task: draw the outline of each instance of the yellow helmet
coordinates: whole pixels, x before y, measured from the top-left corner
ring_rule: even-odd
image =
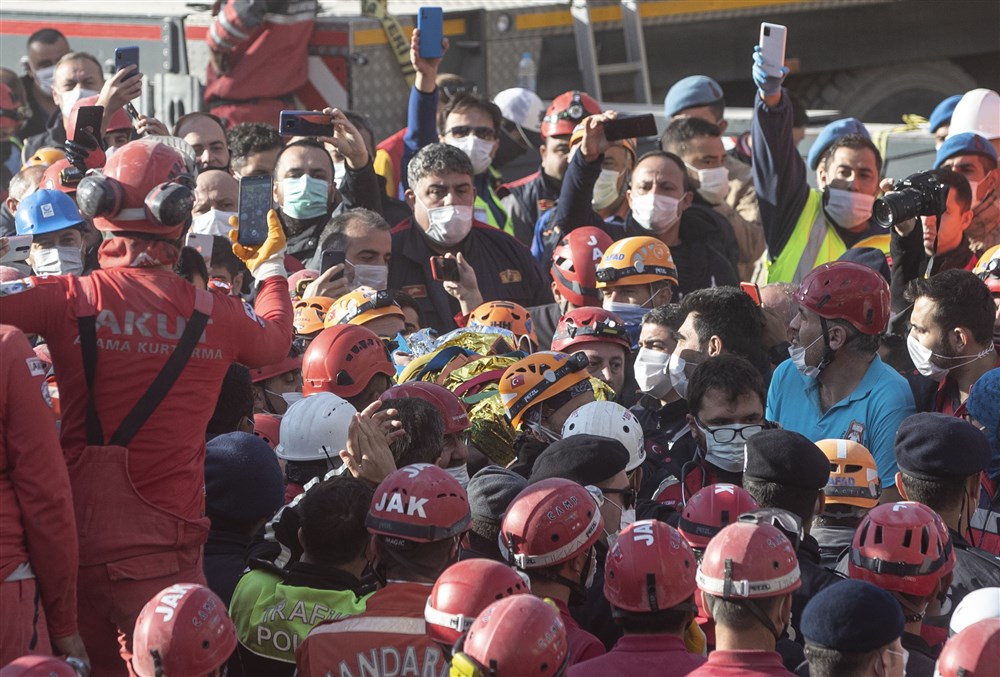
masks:
[[[973,271],[977,275],[983,280],[990,289],[991,293],[996,294],[1000,293],[1000,245],[997,245],[984,252],[978,261]]]
[[[361,287],[338,298],[329,309],[324,322],[326,327],[342,324],[362,325],[377,318],[394,315],[406,319],[392,292],[388,290],[375,290],[368,287]]]
[[[555,397],[561,393],[568,393],[572,396],[586,392],[592,392],[587,369],[589,362],[585,354],[580,352],[569,355],[564,353],[549,351],[541,351],[522,359],[508,367],[501,378],[499,388],[502,402],[513,427],[518,428],[528,410],[544,401]]]
[[[870,451],[864,446],[854,441],[843,439],[825,439],[815,443],[827,457],[830,463],[830,476],[824,491],[827,503],[855,506],[865,508],[874,508],[878,503],[881,492],[881,483],[876,463]]]
[[[636,236],[616,241],[605,251],[596,271],[597,287],[601,288],[669,281],[676,285],[678,282],[676,269],[669,247],[660,240],[649,236]]]
[[[60,160],[65,159],[65,153],[59,149],[51,147],[44,147],[37,150],[34,155],[24,161],[25,166],[41,166],[48,167]]]

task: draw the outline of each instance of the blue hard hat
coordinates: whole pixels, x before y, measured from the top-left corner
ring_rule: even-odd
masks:
[[[940,102],[934,109],[929,118],[929,127],[932,134],[938,130],[942,125],[949,124],[953,113],[958,103],[962,97],[961,93],[949,97]]]
[[[695,75],[686,77],[674,84],[668,92],[664,100],[664,113],[668,122],[672,117],[686,109],[718,104],[724,105],[724,95],[721,86],[712,78],[702,75]]]
[[[38,189],[19,202],[15,215],[16,231],[18,235],[38,235],[57,231],[84,224],[84,220],[73,199],[59,190],[47,189]]]
[[[849,135],[859,135],[870,140],[870,134],[863,124],[854,117],[834,121],[825,126],[820,132],[808,152],[807,163],[812,170],[816,170],[821,157],[835,141]]]
[[[19,202],[14,217],[14,224],[18,235],[40,235],[81,225],[85,222],[72,198],[61,191],[47,188],[41,188]]]
[[[998,155],[992,144],[980,135],[970,132],[965,132],[947,138],[937,152],[933,168],[937,169],[948,159],[957,155],[978,155],[990,158],[996,163],[998,159]]]

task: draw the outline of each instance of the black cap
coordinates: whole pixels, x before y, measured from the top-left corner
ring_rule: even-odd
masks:
[[[857,580],[843,580],[824,588],[809,601],[803,612],[800,624],[801,632],[807,642],[837,651],[853,653],[865,653],[890,644],[902,636],[904,629],[904,617],[899,603],[892,594],[870,583]]]
[[[890,281],[890,267],[884,253],[879,249],[872,247],[853,247],[840,256],[838,260],[855,262],[868,267],[876,271],[889,283]]]
[[[991,460],[992,452],[989,442],[983,433],[969,422],[946,414],[925,412],[912,415],[904,420],[897,431],[895,442],[895,450],[898,467],[907,475],[924,480],[935,480],[965,478],[978,473],[987,468]]]
[[[830,472],[830,464],[825,454],[811,441],[801,434],[786,430],[773,429],[762,431],[750,437],[746,445],[746,464],[743,477],[796,488],[821,490],[826,486]]]
[[[510,470],[497,466],[486,466],[474,475],[468,483],[467,491],[472,518],[476,520],[495,521],[498,526],[501,522],[504,514],[512,501],[527,485],[526,480],[520,475]]]
[[[596,485],[609,479],[625,469],[629,459],[629,453],[622,443],[613,439],[586,434],[578,434],[555,442],[545,449],[535,462],[529,481],[529,485],[551,477],[568,479],[583,485]]]

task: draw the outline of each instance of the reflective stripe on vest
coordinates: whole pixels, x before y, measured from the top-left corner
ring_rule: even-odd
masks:
[[[477,194],[474,204],[474,218],[483,223],[487,223],[491,226],[502,230],[513,237],[514,232],[512,220],[503,207],[500,200],[495,193],[491,185],[488,192],[489,199],[500,208],[505,218],[505,222],[501,225],[494,216],[494,212],[483,198]]]
[[[777,282],[790,282],[797,285],[814,267],[839,258],[846,250],[845,245],[833,226],[828,223],[822,208],[822,193],[811,188],[806,202],[799,216],[789,240],[776,259],[768,264],[768,283]]]
[[[386,633],[421,636],[426,635],[426,624],[424,618],[404,617],[388,617],[366,616],[362,615],[319,626],[313,630],[312,635],[325,634],[335,634],[356,632],[373,633]]]

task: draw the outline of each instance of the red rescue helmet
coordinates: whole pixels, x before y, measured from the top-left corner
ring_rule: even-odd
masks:
[[[531,595],[515,595],[495,602],[486,608],[475,621],[467,634],[456,646],[451,665],[451,677],[546,677],[563,675],[568,661],[568,644],[565,627],[556,606]]]
[[[289,290],[290,298],[294,301],[301,299],[306,287],[321,274],[318,271],[306,268],[290,274],[287,281]]]
[[[107,232],[129,231],[145,233],[167,240],[176,240],[190,221],[194,198],[194,180],[187,159],[181,152],[167,144],[148,137],[127,143],[115,152],[104,167],[102,174],[89,174],[77,186],[77,202],[82,214],[94,219],[96,229]]]
[[[0,677],[80,677],[80,673],[66,661],[51,656],[33,655],[25,655],[17,658],[0,670]]]
[[[790,541],[779,529],[769,524],[757,524],[745,522],[735,522],[724,527],[707,545],[696,576],[698,588],[707,594],[725,599],[750,599],[776,597],[792,592],[801,586],[800,572],[796,554]]]
[[[914,502],[900,502],[879,505],[867,513],[855,533],[849,560],[849,574],[851,578],[867,581],[886,590],[921,596],[928,596],[937,590],[940,580],[954,569],[955,557],[948,529],[937,513],[922,504]]]
[[[524,578],[511,567],[493,560],[478,558],[455,562],[438,577],[427,600],[424,613],[428,636],[439,643],[451,647],[469,628],[480,613],[491,603],[512,595],[529,593],[530,589]]]
[[[381,395],[379,399],[384,402],[394,399],[411,397],[427,400],[442,414],[445,423],[444,432],[445,436],[459,433],[468,430],[471,426],[465,407],[459,398],[447,388],[435,383],[424,381],[411,381],[392,386]]]
[[[602,305],[602,297],[596,285],[596,271],[605,251],[613,244],[612,238],[601,229],[591,226],[577,228],[562,238],[553,251],[550,272],[558,291],[572,305],[578,307]]]
[[[679,533],[669,525],[655,520],[640,520],[622,530],[607,556],[605,565],[604,594],[614,611],[620,610],[639,613],[655,612],[674,608],[690,599],[696,589],[695,577],[697,566],[692,550]]]
[[[146,603],[137,619],[133,637],[132,668],[139,677],[205,675],[224,665],[236,647],[237,642],[235,626],[228,616],[225,603],[211,590],[199,584],[175,584],[163,590]]]
[[[847,261],[836,261],[818,266],[805,277],[794,296],[798,303],[823,318],[845,320],[864,335],[880,335],[886,330],[891,312],[889,286],[881,274],[864,265]]]
[[[600,104],[587,93],[576,90],[571,90],[563,93],[556,97],[549,106],[543,118],[541,133],[543,137],[571,135],[577,124],[585,118],[602,112]]]
[[[704,550],[713,537],[717,535],[727,524],[735,523],[740,514],[757,510],[759,505],[752,495],[740,486],[724,483],[719,483],[704,487],[695,493],[687,502],[678,523],[678,530],[692,548]]]
[[[78,184],[76,183],[64,183],[62,179],[62,172],[72,167],[71,161],[63,158],[55,161],[47,166],[39,183],[39,188],[58,190],[71,196],[75,196]]]
[[[571,310],[560,318],[552,339],[551,350],[570,353],[580,349],[584,343],[593,342],[611,343],[618,345],[624,349],[626,356],[630,355],[631,347],[623,321],[615,314],[600,307],[587,306]]]
[[[275,415],[266,413],[258,413],[254,415],[254,434],[262,439],[274,450],[280,441],[280,424],[281,418]]]
[[[330,392],[344,398],[349,398],[359,394],[378,372],[392,378],[395,374],[395,369],[384,343],[374,332],[360,325],[338,325],[322,329],[306,350],[302,363],[303,392],[305,396],[324,391]]]
[[[522,570],[550,567],[569,560],[592,547],[602,535],[603,518],[596,500],[584,487],[570,480],[559,478],[550,478],[530,485],[520,492],[511,503],[502,522],[500,538],[507,560]]]
[[[293,349],[294,354],[290,354],[281,360],[277,362],[250,370],[252,383],[259,383],[279,375],[302,368],[303,362],[303,358]]]
[[[967,627],[948,640],[941,652],[936,664],[935,677],[983,677],[994,674],[997,669],[997,661],[1000,656],[1000,618],[992,618],[979,621]]]
[[[438,466],[429,464],[412,464],[396,470],[385,478],[376,489],[366,521],[369,533],[408,541],[424,543],[440,541],[465,533],[471,521],[471,517],[467,494],[458,481]]]

